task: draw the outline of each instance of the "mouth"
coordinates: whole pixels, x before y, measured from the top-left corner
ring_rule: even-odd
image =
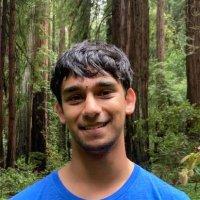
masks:
[[[81,125],[80,124],[79,129],[84,130],[89,130],[98,129],[106,126],[110,121],[110,120],[106,122],[99,122],[94,124],[88,125]]]

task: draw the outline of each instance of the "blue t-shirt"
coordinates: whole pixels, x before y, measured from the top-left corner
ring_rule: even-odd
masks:
[[[132,173],[128,179],[121,188],[120,188],[115,192],[109,196],[104,199],[106,200],[189,200],[189,197],[183,192],[175,188],[168,184],[149,172],[137,165],[136,164]],[[82,200],[77,196],[76,196],[69,191],[62,183],[59,178],[57,170],[50,174],[41,180],[30,186],[10,199],[13,200]]]

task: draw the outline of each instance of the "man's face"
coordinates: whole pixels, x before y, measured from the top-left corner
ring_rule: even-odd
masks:
[[[125,119],[126,115],[130,115],[134,110],[135,102],[135,96],[134,92],[131,88],[125,93],[125,92],[121,84],[110,75],[107,72],[106,75],[99,75],[95,77],[89,78],[83,78],[79,77],[71,76],[63,80],[61,88],[62,107],[57,103],[57,111],[61,122],[66,124],[72,134],[73,140],[75,143],[88,152],[95,153],[108,151],[118,140],[120,135],[123,137]]]

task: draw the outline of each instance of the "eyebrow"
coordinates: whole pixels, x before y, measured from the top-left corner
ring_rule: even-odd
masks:
[[[114,83],[109,81],[100,81],[96,83],[94,87],[107,88],[113,88],[114,90],[115,86]],[[73,93],[74,92],[82,90],[82,88],[81,84],[77,84],[79,85],[73,85],[65,88],[63,92],[63,94]]]
[[[96,86],[99,87],[108,87],[115,88],[115,86],[113,82],[103,81],[101,81],[97,83]]]

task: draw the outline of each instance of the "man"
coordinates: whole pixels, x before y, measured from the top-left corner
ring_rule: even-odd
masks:
[[[189,199],[184,193],[174,188],[130,161],[127,157],[125,152],[124,131],[125,118],[134,112],[136,97],[131,85],[133,75],[129,61],[124,53],[113,45],[97,42],[91,43],[86,41],[78,44],[64,54],[57,62],[51,82],[51,88],[57,99],[56,109],[61,123],[66,124],[72,135],[72,160],[59,170],[54,172],[18,194],[13,199],[41,200],[45,199],[52,200],[76,200],[80,199],[95,200],[103,199],[110,200],[130,200],[134,199],[139,200],[157,199],[161,200],[184,200]]]

